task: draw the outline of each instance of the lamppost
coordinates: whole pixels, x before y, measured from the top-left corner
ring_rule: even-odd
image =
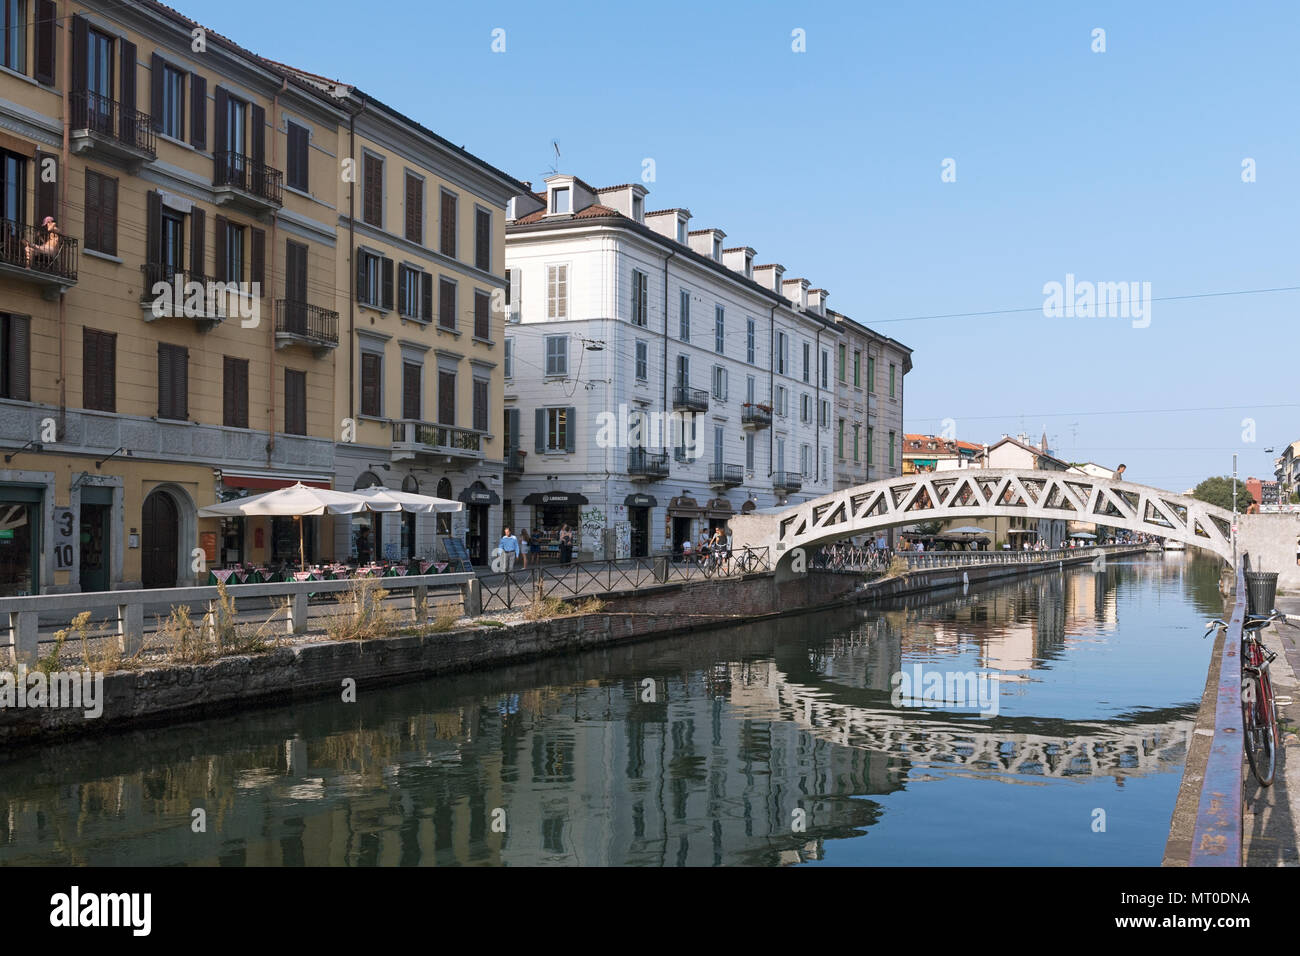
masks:
[[[1237,564],[1237,480],[1238,456],[1234,452],[1233,457],[1232,490],[1233,509],[1232,530],[1233,566],[1235,571]]]

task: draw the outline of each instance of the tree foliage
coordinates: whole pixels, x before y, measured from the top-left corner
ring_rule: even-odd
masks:
[[[1233,509],[1233,485],[1234,479],[1229,476],[1212,476],[1200,482],[1192,492],[1192,497],[1228,510]],[[1244,513],[1253,500],[1244,482],[1237,478],[1237,511]]]

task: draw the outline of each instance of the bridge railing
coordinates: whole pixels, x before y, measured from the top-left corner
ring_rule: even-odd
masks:
[[[1242,865],[1243,841],[1243,761],[1244,757],[1241,652],[1244,622],[1247,606],[1243,557],[1236,569],[1235,603],[1228,627],[1223,636],[1215,712],[1214,734],[1203,777],[1193,833],[1189,866],[1237,867]]]
[[[917,570],[998,565],[1036,564],[1095,556],[1097,551],[1108,553],[1125,553],[1143,550],[1145,545],[1109,545],[1080,548],[1061,548],[1042,551],[1021,551],[931,552],[898,552],[908,563],[909,570]]]

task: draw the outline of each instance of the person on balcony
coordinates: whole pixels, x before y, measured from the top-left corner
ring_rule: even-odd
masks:
[[[57,256],[61,245],[61,236],[55,219],[51,216],[46,216],[41,224],[46,237],[44,241],[38,244],[24,242],[25,251],[26,267],[30,268],[36,255],[48,260],[52,260]]]

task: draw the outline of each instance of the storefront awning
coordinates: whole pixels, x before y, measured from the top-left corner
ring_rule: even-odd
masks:
[[[692,498],[685,496],[679,496],[670,501],[667,511],[670,516],[681,517],[702,517],[705,510]]]
[[[627,507],[657,507],[657,500],[655,496],[642,493],[629,494],[625,499],[624,504]]]
[[[706,517],[713,519],[725,519],[734,515],[735,511],[730,501],[725,498],[716,498],[709,501],[705,508]]]
[[[579,493],[559,492],[535,492],[528,495],[523,499],[523,505],[585,505],[589,503],[587,498]]]
[[[747,514],[754,511],[758,504],[752,499],[744,502],[741,508],[742,514]]]
[[[468,487],[457,496],[457,500],[463,503],[475,505],[495,505],[500,503],[500,497],[496,492],[489,489]]]
[[[227,471],[221,471],[221,482],[228,489],[239,488],[257,491],[269,491],[290,487],[299,482],[310,487],[328,489],[332,487],[331,478],[323,476],[292,476],[268,473],[234,473]]]

